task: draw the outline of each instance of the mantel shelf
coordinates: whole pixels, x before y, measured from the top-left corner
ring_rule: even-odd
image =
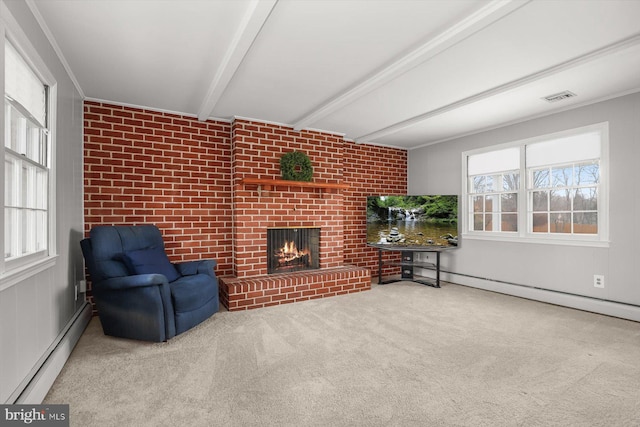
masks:
[[[317,182],[296,181],[261,178],[244,178],[239,181],[245,185],[257,185],[260,190],[268,191],[277,186],[283,186],[305,188],[319,188],[323,190],[336,191],[350,188],[350,186],[346,184],[327,183]]]

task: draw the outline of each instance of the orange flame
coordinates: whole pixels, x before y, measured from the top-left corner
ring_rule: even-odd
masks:
[[[286,254],[297,254],[298,252],[298,250],[295,244],[295,242],[285,242],[283,249],[282,247],[282,252]]]

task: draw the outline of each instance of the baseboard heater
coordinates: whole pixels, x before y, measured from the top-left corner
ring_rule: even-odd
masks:
[[[581,310],[610,316],[640,322],[640,305],[609,300],[543,288],[461,273],[457,273],[441,269],[441,281],[446,281],[457,284],[533,300]]]
[[[45,353],[38,361],[35,366],[26,377],[9,398],[6,404],[41,404],[46,395],[66,362],[92,317],[92,311],[90,303],[85,303],[75,314]]]

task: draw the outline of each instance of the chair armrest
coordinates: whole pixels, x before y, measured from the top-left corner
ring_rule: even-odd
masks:
[[[214,269],[217,264],[217,261],[213,259],[206,259],[208,260],[189,261],[180,263],[176,263],[175,266],[178,271],[178,273],[184,276],[199,274],[206,274],[210,276],[215,277]]]
[[[108,279],[95,284],[96,287],[103,291],[114,290],[124,290],[132,288],[137,288],[155,286],[168,285],[168,282],[165,276],[160,274],[142,274],[138,275],[126,276]]]
[[[95,284],[93,293],[100,318],[105,334],[109,335],[153,341],[164,341],[174,336],[176,332],[174,307],[172,301],[170,286],[165,276],[161,274],[143,274],[108,279]]]

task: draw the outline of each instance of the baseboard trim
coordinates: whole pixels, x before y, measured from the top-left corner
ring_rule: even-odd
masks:
[[[34,369],[35,373],[26,386],[20,393],[14,403],[21,404],[41,404],[70,355],[75,346],[92,318],[92,312],[90,304],[86,303],[69,322],[45,354],[39,361]]]
[[[640,322],[640,306],[582,296],[544,289],[474,277],[453,273],[441,273],[441,280],[462,285],[519,297],[567,307],[614,317]]]

